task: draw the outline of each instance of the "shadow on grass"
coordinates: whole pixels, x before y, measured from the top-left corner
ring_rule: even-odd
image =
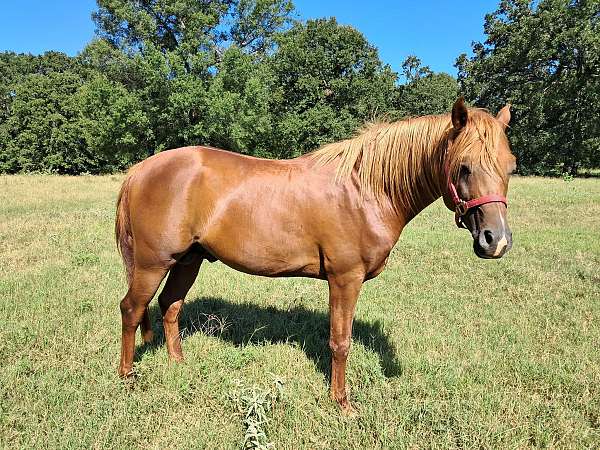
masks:
[[[282,310],[271,307],[266,308],[251,304],[239,304],[231,303],[221,298],[209,297],[186,301],[180,321],[180,329],[184,339],[198,332],[209,335],[240,347],[250,344],[296,343],[325,375],[329,379],[330,354],[328,344],[329,319],[328,315],[299,306],[286,310]],[[353,329],[353,341],[361,343],[365,348],[378,354],[383,374],[387,377],[401,376],[401,368],[389,339],[383,331],[381,322],[370,323],[355,319]],[[151,315],[154,325],[155,338],[153,343],[141,345],[136,351],[136,360],[139,360],[144,353],[159,346],[164,343],[164,330],[157,324],[161,322],[159,310],[155,303],[151,310]]]

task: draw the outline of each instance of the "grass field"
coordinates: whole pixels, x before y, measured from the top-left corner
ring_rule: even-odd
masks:
[[[384,274],[365,284],[359,300],[348,377],[358,418],[343,418],[329,398],[326,372],[328,367],[326,282],[303,279],[267,279],[240,274],[218,263],[203,265],[199,278],[189,296],[183,318],[185,364],[168,364],[156,302],[151,308],[158,345],[138,346],[136,361],[139,377],[134,383],[121,381],[116,374],[120,345],[119,302],[125,291],[124,273],[113,240],[114,203],[121,177],[0,176],[0,447],[240,448],[248,429],[239,411],[247,409],[253,390],[259,404],[272,406],[263,429],[276,448],[415,448],[478,447],[501,448],[540,447],[600,447],[600,179],[577,180],[514,178],[511,185],[509,217],[514,234],[514,249],[501,261],[483,261],[474,257],[469,234],[454,227],[452,215],[438,201],[406,228]],[[277,400],[263,399],[277,378],[284,384]]]

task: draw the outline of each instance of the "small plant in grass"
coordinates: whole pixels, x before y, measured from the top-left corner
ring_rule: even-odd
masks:
[[[244,385],[242,381],[238,380],[235,381],[235,387],[231,394],[231,398],[234,402],[238,411],[238,414],[242,417],[245,430],[243,445],[242,449],[247,449],[270,450],[276,448],[272,442],[268,442],[267,436],[264,426],[268,423],[275,404],[282,396],[284,381],[273,375],[273,384],[268,388],[264,388],[254,385],[249,387]]]
[[[197,315],[196,319],[191,321],[189,325],[181,331],[181,337],[185,338],[189,335],[198,332],[208,336],[220,336],[226,332],[230,325],[230,323],[226,317],[221,317],[215,314],[207,314],[201,313]]]

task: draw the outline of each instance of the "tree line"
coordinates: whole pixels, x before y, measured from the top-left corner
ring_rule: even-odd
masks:
[[[485,17],[486,42],[473,44],[474,57],[458,56],[458,79],[444,73],[434,73],[414,55],[402,63],[402,78],[380,59],[376,48],[356,29],[338,24],[334,18],[303,21],[294,20],[294,8],[290,0],[180,0],[176,2],[100,0],[93,16],[98,35],[75,58],[56,51],[37,56],[0,52],[0,172],[106,173],[121,170],[155,152],[187,145],[211,145],[242,153],[271,158],[291,158],[313,150],[323,144],[348,137],[366,121],[447,112],[460,92],[474,105],[496,111],[503,103],[512,102],[515,119],[509,132],[522,173],[555,174],[600,166],[599,2],[556,0],[502,0],[497,11]]]

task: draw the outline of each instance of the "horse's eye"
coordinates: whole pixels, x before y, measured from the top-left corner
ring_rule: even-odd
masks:
[[[463,164],[460,167],[460,176],[467,176],[471,174],[471,170],[470,169],[467,165]]]

